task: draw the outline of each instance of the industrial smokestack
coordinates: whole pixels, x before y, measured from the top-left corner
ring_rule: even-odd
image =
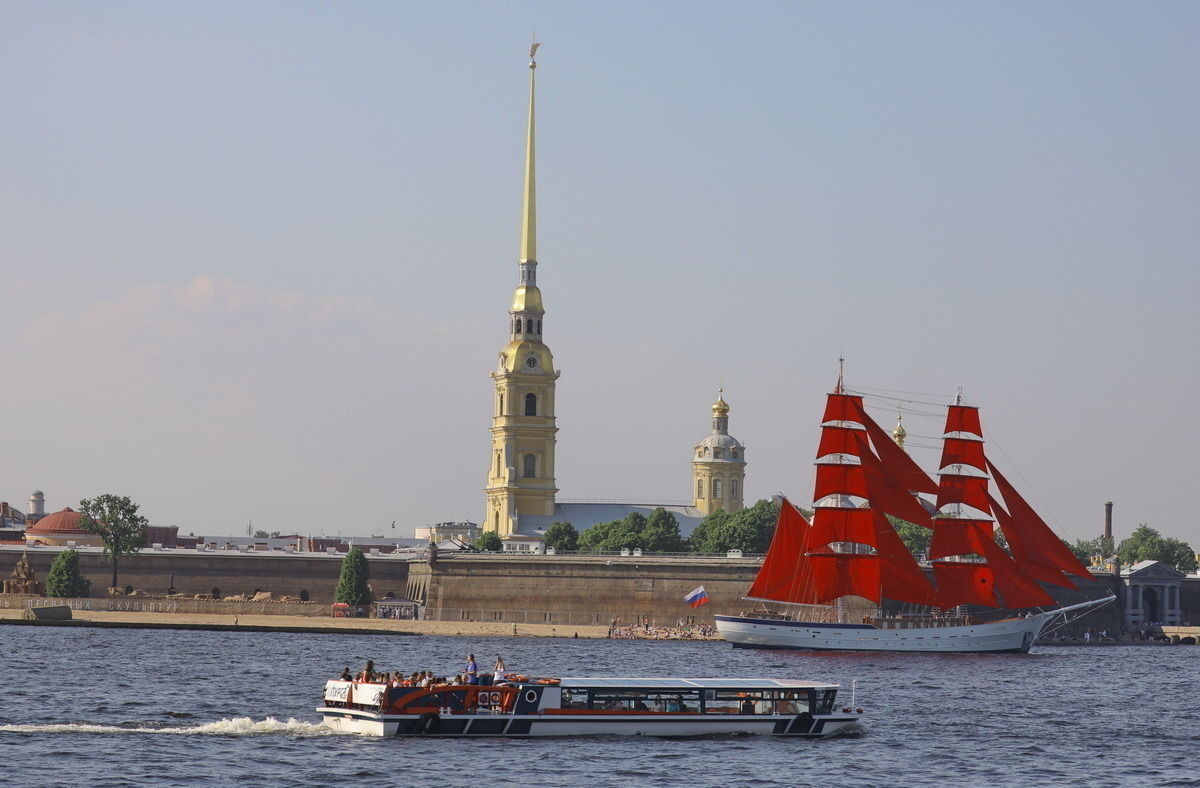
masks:
[[[1113,502],[1110,501],[1105,503],[1105,517],[1104,538],[1111,541],[1113,537],[1112,524]]]

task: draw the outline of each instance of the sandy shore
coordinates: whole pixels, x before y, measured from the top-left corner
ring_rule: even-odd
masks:
[[[141,628],[165,628],[261,631],[324,632],[332,633],[345,632],[376,634],[464,636],[515,636],[512,623],[421,621],[403,621],[380,619],[355,619],[276,615],[256,615],[170,614],[139,612],[72,611],[72,621],[39,621],[30,623],[37,626],[97,626]],[[515,635],[529,637],[606,638],[608,631],[606,626],[554,626],[547,624],[517,624]],[[0,624],[24,624],[21,610],[0,609]]]

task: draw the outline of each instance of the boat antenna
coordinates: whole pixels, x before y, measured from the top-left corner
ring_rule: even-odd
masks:
[[[834,392],[836,394],[840,394],[844,393],[843,389],[844,357],[839,353],[838,364],[839,362],[839,371],[837,383]]]

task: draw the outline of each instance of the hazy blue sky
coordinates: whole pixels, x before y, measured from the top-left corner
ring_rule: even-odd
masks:
[[[1098,535],[1106,499],[1115,501],[1118,539],[1143,521],[1200,549],[1200,524],[1189,498],[1196,482],[1200,375],[1200,220],[1200,5],[1193,3],[596,3],[10,2],[0,5],[2,346],[5,369],[0,496],[23,509],[30,490],[44,489],[50,511],[106,491],[133,496],[153,522],[209,535],[264,530],[361,534],[483,516],[492,392],[489,373],[507,337],[507,307],[516,283],[528,44],[536,29],[539,51],[539,279],[547,308],[545,335],[559,366],[557,479],[563,498],[689,500],[691,446],[710,430],[709,405],[724,384],[733,433],[748,446],[747,498],[783,492],[807,504],[822,403],[845,353],[849,387],[917,392],[917,402],[948,402],[957,387],[982,410],[990,454],[1066,538]],[[918,461],[933,466],[936,418],[906,417]],[[890,427],[895,406],[877,401],[876,418]]]

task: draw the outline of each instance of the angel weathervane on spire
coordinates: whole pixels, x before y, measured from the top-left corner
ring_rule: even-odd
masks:
[[[536,68],[536,63],[535,58],[537,49],[540,47],[540,43],[535,41],[531,45],[529,56],[530,56],[530,68]]]

